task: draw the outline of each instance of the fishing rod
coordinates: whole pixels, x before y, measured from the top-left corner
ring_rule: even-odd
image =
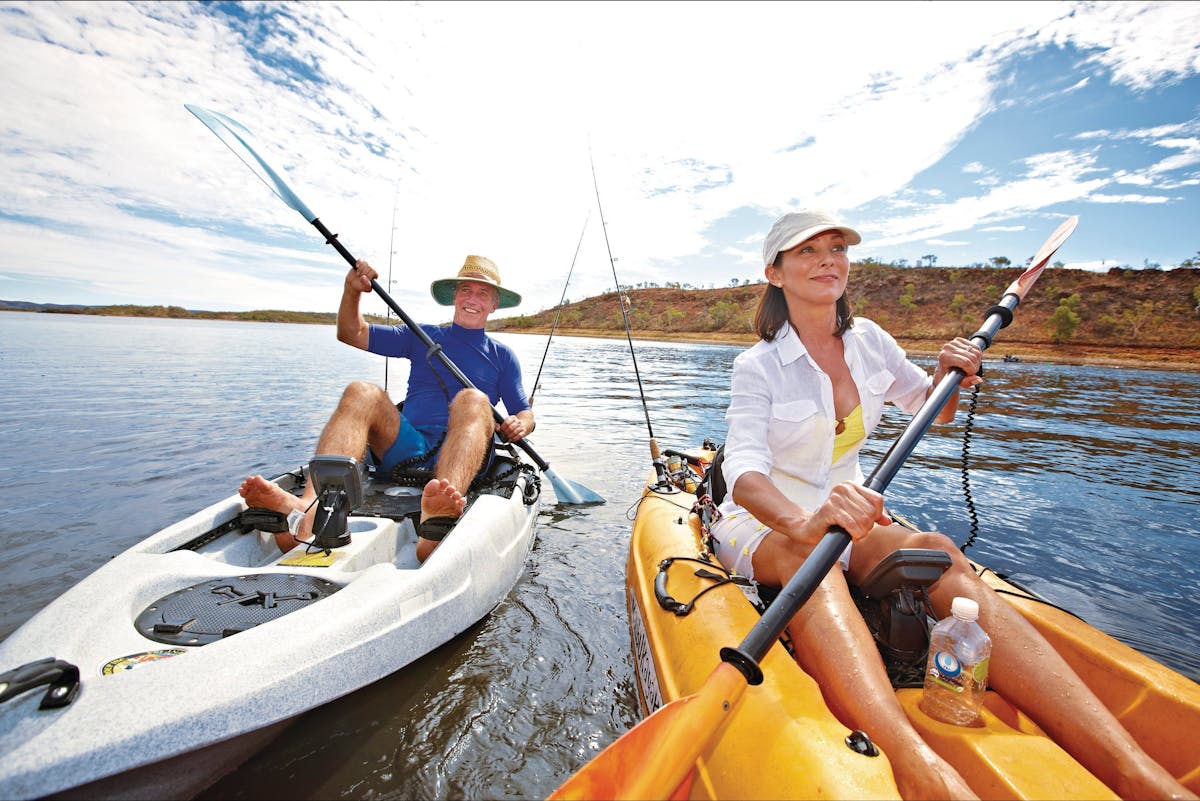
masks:
[[[185,104],[186,108],[203,123],[278,197],[287,205],[302,215],[352,267],[356,267],[357,260],[328,228],[296,194],[277,172],[269,165],[251,144],[254,137],[246,127],[226,116],[195,105]],[[582,484],[560,477],[534,449],[527,437],[511,443],[523,450],[551,482],[560,503],[571,504],[605,503],[604,498]],[[470,380],[433,340],[425,330],[409,317],[373,277],[369,285],[398,316],[464,388],[475,389],[474,385]],[[492,406],[493,420],[499,424],[505,419],[496,408]]]
[[[399,182],[398,180],[394,197],[393,212],[389,244],[388,277],[388,288],[390,291],[393,285],[392,274],[392,267],[395,250],[394,249],[394,237],[396,229],[396,218],[398,206],[399,192]],[[384,366],[384,390],[387,391],[388,387],[388,370],[390,362],[390,357],[385,357]],[[387,318],[390,322],[391,316],[391,309],[389,305],[387,312]]]
[[[539,367],[533,386],[533,390],[530,394],[528,399],[531,407],[540,384],[540,377],[545,363],[548,350],[559,320],[569,284],[590,216],[590,209],[584,223],[577,246],[560,299]]]
[[[658,482],[655,487],[667,488],[673,486],[668,478],[665,461],[662,457],[654,435],[632,340],[629,321],[624,302],[625,297],[620,284],[615,267],[615,262],[607,233],[607,225],[604,218],[594,163],[590,149],[589,150],[589,159],[604,238],[616,289],[618,302],[624,324],[625,331],[644,412],[649,436],[649,447]]]

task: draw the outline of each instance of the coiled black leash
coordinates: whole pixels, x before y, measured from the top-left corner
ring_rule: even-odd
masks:
[[[959,550],[963,553],[973,544],[978,535],[979,529],[979,522],[970,487],[969,466],[970,439],[977,407],[978,397],[978,386],[971,387],[971,397],[966,416],[964,427],[961,457],[961,474],[964,499],[970,523],[970,534]],[[984,370],[982,362],[978,374],[982,378]]]

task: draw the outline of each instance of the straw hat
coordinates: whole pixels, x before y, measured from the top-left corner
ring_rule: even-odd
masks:
[[[520,295],[501,286],[498,268],[492,261],[482,256],[468,255],[463,266],[455,277],[435,280],[431,285],[431,294],[440,305],[450,306],[454,303],[453,296],[459,282],[468,280],[488,284],[495,287],[499,293],[498,309],[516,307],[521,301]]]

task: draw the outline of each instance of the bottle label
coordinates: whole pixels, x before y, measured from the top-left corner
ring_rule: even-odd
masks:
[[[942,677],[948,679],[954,679],[958,677],[962,671],[962,666],[959,660],[953,653],[945,651],[940,651],[935,654],[933,664],[937,673]]]
[[[945,651],[938,651],[932,659],[928,679],[929,681],[953,693],[958,694],[963,692],[965,688],[961,682],[962,664],[953,653]]]

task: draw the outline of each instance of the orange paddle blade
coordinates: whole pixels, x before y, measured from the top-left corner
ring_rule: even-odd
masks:
[[[1078,222],[1078,216],[1072,216],[1065,220],[1043,245],[1032,261],[1031,266],[1007,288],[1006,294],[1015,294],[1018,298],[1023,300],[1029,290],[1045,268],[1054,252],[1059,248],[1074,231]]]
[[[746,678],[732,665],[722,661],[709,676],[698,692],[665,705],[612,743],[561,785],[549,798],[576,801],[587,799],[668,799],[689,776],[698,758],[732,712],[747,686]]]

